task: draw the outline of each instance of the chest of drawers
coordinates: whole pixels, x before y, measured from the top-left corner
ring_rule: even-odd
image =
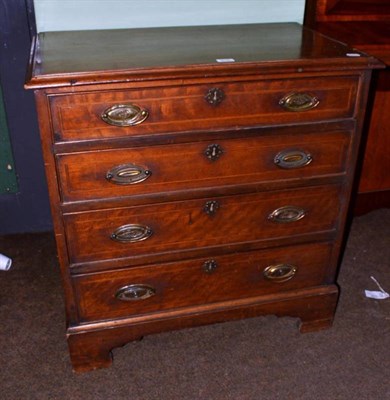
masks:
[[[40,34],[34,44],[27,87],[35,90],[53,218],[66,301],[67,335],[73,367],[77,372],[110,365],[113,348],[151,333],[268,314],[299,318],[301,332],[326,328],[332,324],[338,296],[335,280],[341,253],[371,71],[380,65],[375,60],[296,24],[248,25],[45,33]]]

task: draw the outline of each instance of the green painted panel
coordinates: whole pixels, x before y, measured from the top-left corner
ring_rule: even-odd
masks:
[[[34,0],[35,12],[38,32],[69,30],[109,29],[173,26],[235,24],[276,22],[303,22],[305,0],[140,0]]]
[[[17,181],[11,147],[8,130],[6,117],[2,93],[1,86],[0,88],[0,193],[14,193],[18,191]]]

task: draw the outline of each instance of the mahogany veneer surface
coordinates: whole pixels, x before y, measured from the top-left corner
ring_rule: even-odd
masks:
[[[302,332],[327,328],[332,323],[338,296],[335,284],[356,163],[371,71],[381,65],[376,60],[296,24],[254,24],[244,25],[41,33],[33,44],[27,87],[35,90],[56,238],[66,300],[67,336],[74,370],[83,371],[110,365],[110,349],[150,333],[267,314],[300,318]]]
[[[377,208],[390,207],[390,178],[388,172],[390,165],[389,149],[390,123],[388,110],[390,103],[390,2],[386,0],[307,0],[305,23],[322,33],[376,57],[385,63],[387,69],[376,72],[371,89],[369,104],[369,113],[366,123],[364,135],[366,144],[362,158],[362,163],[355,209],[355,214],[361,214]]]

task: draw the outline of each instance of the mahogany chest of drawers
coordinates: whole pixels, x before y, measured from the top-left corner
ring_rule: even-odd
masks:
[[[338,296],[335,280],[343,242],[371,70],[380,66],[376,60],[295,24],[246,25],[43,33],[34,41],[27,87],[35,90],[53,218],[66,301],[68,343],[74,370],[81,371],[110,365],[112,348],[150,333],[267,314],[300,318],[302,332],[326,328],[332,323]]]

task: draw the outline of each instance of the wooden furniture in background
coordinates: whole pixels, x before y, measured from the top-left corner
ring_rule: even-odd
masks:
[[[30,77],[25,87],[35,90],[50,197],[66,300],[68,341],[74,370],[80,371],[109,366],[111,349],[150,333],[267,314],[300,318],[302,332],[327,328],[332,324],[339,291],[335,283],[372,68],[380,66],[376,60],[356,52],[296,24],[244,25],[46,33],[40,34],[33,48]]]
[[[390,207],[390,67],[390,0],[307,0],[305,21],[306,25],[380,59],[388,66],[385,70],[376,71],[374,76],[370,104],[371,111],[366,126],[364,134],[367,138],[364,150],[364,159],[361,171],[355,214],[360,214],[381,207]]]

